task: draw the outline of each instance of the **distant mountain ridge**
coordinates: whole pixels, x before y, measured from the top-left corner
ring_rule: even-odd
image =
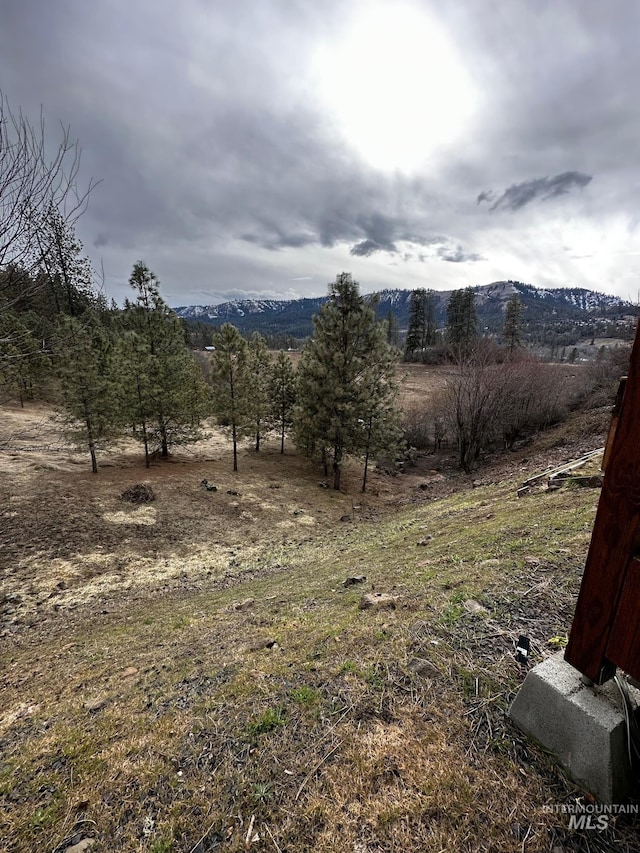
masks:
[[[529,327],[542,325],[549,326],[572,324],[593,326],[595,322],[616,321],[624,317],[640,313],[640,307],[618,297],[582,288],[540,288],[514,281],[500,281],[474,287],[479,327],[497,333],[502,328],[505,304],[514,294],[518,293],[523,305],[523,322]],[[180,318],[190,321],[199,321],[218,326],[228,321],[244,333],[257,331],[263,334],[284,334],[299,338],[307,337],[313,333],[312,319],[328,296],[292,300],[252,299],[231,301],[209,306],[182,306],[174,309]],[[368,295],[377,297],[377,315],[383,319],[392,311],[401,330],[407,330],[411,290],[387,290]],[[444,327],[446,320],[446,307],[453,291],[436,291],[436,320],[439,327]]]

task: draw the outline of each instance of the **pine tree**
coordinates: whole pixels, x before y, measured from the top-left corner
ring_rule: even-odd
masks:
[[[521,344],[522,303],[518,294],[516,292],[506,303],[503,333],[504,343],[510,354]]]
[[[185,344],[183,329],[178,317],[166,304],[160,295],[156,276],[141,262],[136,262],[129,282],[138,294],[135,304],[126,300],[123,319],[126,330],[135,334],[128,341],[134,359],[129,368],[130,404],[129,421],[141,427],[143,439],[147,452],[149,442],[156,444],[163,458],[168,458],[170,446],[194,443],[202,438],[201,423],[210,408],[209,392],[202,376]],[[144,428],[140,420],[144,416]]]
[[[426,292],[424,303],[424,314],[425,320],[424,325],[425,329],[424,346],[427,347],[436,345],[437,333],[436,310],[436,296],[434,291],[429,289]]]
[[[219,424],[229,428],[233,447],[233,471],[238,471],[237,450],[238,439],[252,430],[254,425],[249,399],[250,393],[250,386],[248,368],[248,348],[246,340],[242,338],[238,331],[233,325],[226,323],[214,334],[214,344],[216,348],[211,361],[211,381],[213,397],[213,408]]]
[[[420,288],[411,292],[409,307],[409,319],[407,335],[405,345],[405,360],[410,360],[413,354],[418,351],[422,351],[427,347],[435,345],[437,328],[436,321],[436,299],[434,291]]]
[[[17,398],[23,408],[26,399],[33,400],[37,389],[51,373],[51,363],[50,352],[42,346],[42,342],[36,332],[38,325],[38,317],[32,312],[18,314],[11,311],[0,312],[0,386],[8,398]]]
[[[387,343],[394,348],[398,346],[399,334],[399,326],[397,318],[390,307],[387,312],[386,321],[386,331]]]
[[[412,291],[410,296],[408,330],[405,345],[405,358],[409,360],[415,351],[420,351],[424,348],[426,333],[426,317],[425,313],[426,293],[426,289],[420,288]]]
[[[280,434],[280,453],[284,454],[285,438],[287,428],[291,427],[293,422],[292,415],[296,392],[296,376],[291,361],[282,349],[271,366],[269,382],[269,397],[271,405],[272,419]]]
[[[466,289],[453,291],[447,306],[447,342],[456,353],[465,352],[477,337],[477,318],[475,304],[475,293],[472,287],[467,287]]]
[[[384,325],[377,322],[374,310],[360,295],[357,282],[353,281],[350,274],[342,273],[330,287],[329,299],[314,318],[314,336],[306,346],[298,369],[297,402],[294,413],[294,427],[297,446],[308,454],[320,454],[326,467],[328,454],[332,457],[335,490],[340,489],[342,467],[345,455],[355,453],[365,453],[372,440],[374,423],[385,420],[386,412],[394,410],[392,399],[394,391],[395,365],[393,351],[386,342]],[[375,435],[381,435],[383,430],[376,428]]]
[[[248,402],[255,435],[255,450],[259,453],[261,440],[264,431],[268,426],[270,411],[269,382],[270,378],[271,358],[264,337],[255,331],[251,337],[248,344],[247,357],[249,392]]]
[[[98,472],[96,451],[117,434],[119,421],[112,365],[112,341],[102,323],[99,313],[93,310],[85,311],[81,318],[61,316],[56,343],[56,355],[61,388],[61,402],[66,424],[65,434],[75,444],[89,448],[93,474]]]

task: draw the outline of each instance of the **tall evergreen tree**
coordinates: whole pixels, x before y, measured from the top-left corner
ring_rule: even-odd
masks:
[[[61,317],[55,348],[61,388],[61,402],[66,424],[66,434],[75,444],[89,448],[93,473],[97,473],[97,450],[118,433],[119,420],[112,365],[112,342],[98,312],[90,309],[79,318],[67,316]]]
[[[424,303],[424,314],[425,320],[424,325],[425,331],[424,346],[432,346],[436,345],[437,335],[436,304],[436,295],[434,291],[430,289],[426,291]]]
[[[261,440],[264,432],[268,427],[270,411],[269,382],[270,378],[271,358],[264,337],[255,331],[250,338],[247,353],[247,359],[249,391],[248,401],[249,407],[249,413],[253,423],[255,439],[255,450],[259,453]]]
[[[522,302],[517,292],[506,303],[503,333],[504,344],[510,354],[520,345],[521,341],[522,309]]]
[[[405,345],[405,356],[408,360],[416,351],[421,351],[425,346],[426,321],[425,307],[426,299],[426,290],[423,288],[412,290],[410,297],[408,328]]]
[[[280,435],[280,453],[284,454],[285,438],[287,428],[291,427],[293,422],[292,415],[296,392],[296,378],[293,366],[285,352],[281,350],[271,366],[269,385],[269,395],[272,413],[272,420]]]
[[[238,471],[237,446],[238,439],[252,430],[254,425],[249,399],[250,393],[250,386],[248,370],[248,346],[246,341],[232,324],[225,323],[214,335],[214,344],[216,348],[212,358],[210,379],[213,393],[213,409],[219,423],[230,430],[233,449],[233,470]]]
[[[38,388],[51,373],[51,363],[50,352],[44,348],[37,332],[39,321],[32,311],[18,314],[12,311],[0,312],[0,387],[3,391],[3,396],[10,399],[17,398],[23,408],[26,400],[32,400]]]
[[[384,325],[377,322],[374,310],[364,300],[350,274],[341,273],[330,287],[329,298],[314,318],[314,337],[307,343],[298,370],[298,397],[294,413],[294,425],[296,444],[307,453],[320,453],[326,464],[327,454],[331,455],[333,465],[334,489],[340,489],[343,460],[348,453],[366,453],[367,437],[372,435],[374,419],[384,419],[385,407],[393,408],[391,401],[394,387],[395,363],[393,351],[386,342]],[[371,432],[365,428],[370,422],[372,427]]]
[[[477,317],[475,305],[475,293],[473,287],[468,287],[463,290],[457,290],[453,291],[447,306],[447,341],[451,348],[458,352],[465,351],[477,336]]]
[[[171,446],[193,443],[202,437],[200,426],[210,407],[208,389],[191,354],[185,344],[182,326],[176,314],[166,304],[160,295],[156,277],[142,261],[135,263],[129,282],[138,295],[135,302],[126,301],[123,316],[125,328],[135,334],[129,340],[135,361],[130,365],[129,376],[131,409],[129,415],[129,421],[140,425],[141,414],[140,401],[144,401],[145,426],[142,432],[145,445],[150,441],[157,445],[163,458],[168,457]]]
[[[386,321],[386,329],[387,343],[394,348],[398,346],[399,338],[399,327],[398,320],[392,309],[390,307],[387,312]]]

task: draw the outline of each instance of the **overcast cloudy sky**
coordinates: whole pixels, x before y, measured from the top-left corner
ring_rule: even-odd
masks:
[[[350,270],[365,293],[386,287],[447,289],[511,278],[542,286],[584,286],[637,300],[640,286],[640,4],[632,0],[361,0],[0,0],[0,87],[14,109],[20,107],[37,123],[41,104],[54,142],[61,120],[82,145],[82,177],[102,179],[77,230],[94,263],[104,263],[107,296],[123,300],[133,262],[141,258],[159,275],[163,295],[171,305],[208,304],[243,297],[291,298],[324,294],[337,273]]]

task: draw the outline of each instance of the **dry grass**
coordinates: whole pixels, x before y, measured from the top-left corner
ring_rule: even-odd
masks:
[[[434,472],[431,458],[403,478],[374,477],[370,496],[358,493],[359,467],[347,472],[347,495],[319,488],[317,472],[291,454],[243,452],[239,475],[232,475],[228,446],[217,436],[208,445],[145,471],[136,455],[116,454],[96,477],[62,451],[11,451],[0,458],[4,511],[0,536],[4,604],[1,663],[5,677],[0,690],[0,837],[8,850],[60,852],[82,837],[96,838],[90,851],[147,851],[151,853],[223,851],[466,851],[635,850],[635,827],[620,817],[595,838],[568,831],[566,818],[543,811],[544,804],[570,802],[581,795],[546,755],[513,730],[505,712],[524,675],[512,653],[519,632],[531,637],[535,661],[553,652],[568,630],[599,493],[584,489],[514,496],[520,481],[545,467],[550,451],[485,471],[474,487],[460,474]],[[375,590],[398,595],[396,610],[360,611],[361,592]],[[125,488],[141,482],[151,485],[157,497],[149,506],[128,506],[118,498]],[[346,575],[367,575],[363,586],[342,587]],[[30,413],[10,414],[28,433]],[[489,612],[471,613],[464,604],[476,599]],[[202,489],[203,477],[219,487],[214,494]]]

